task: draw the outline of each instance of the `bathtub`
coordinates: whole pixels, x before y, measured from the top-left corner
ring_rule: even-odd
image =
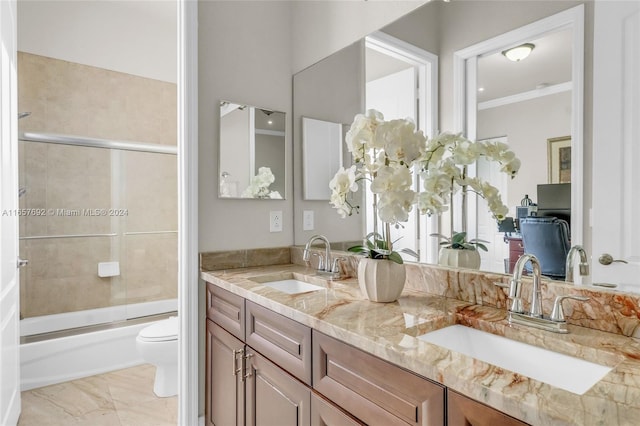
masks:
[[[142,364],[143,360],[137,352],[135,339],[139,331],[155,318],[124,321],[120,314],[123,307],[113,307],[26,319],[21,321],[21,332],[22,336],[44,333],[44,338],[38,337],[37,341],[20,344],[21,380],[21,390],[26,390],[94,375]],[[126,306],[127,314],[124,319],[140,317],[177,310],[177,299]],[[87,332],[61,336],[55,331],[115,321],[120,321],[117,325],[103,327],[97,326],[95,331],[89,328]]]

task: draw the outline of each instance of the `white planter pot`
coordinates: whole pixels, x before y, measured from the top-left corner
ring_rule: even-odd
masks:
[[[405,266],[388,260],[362,258],[358,266],[358,279],[360,288],[364,296],[370,300],[376,302],[392,302],[398,299],[405,285],[406,273]]]
[[[475,269],[480,269],[481,260],[480,255],[477,250],[466,250],[447,248],[444,247],[440,249],[439,256],[439,265],[453,267]]]

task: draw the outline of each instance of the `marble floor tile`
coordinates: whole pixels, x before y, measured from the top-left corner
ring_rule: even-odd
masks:
[[[96,426],[173,426],[177,424],[177,397],[159,398],[153,394],[153,385],[155,373],[155,366],[145,364],[139,366],[22,392],[22,413],[19,420],[18,426],[50,425],[55,426],[79,425]]]

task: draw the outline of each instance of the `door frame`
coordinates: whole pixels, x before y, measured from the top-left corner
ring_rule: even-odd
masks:
[[[429,138],[433,137],[437,131],[438,121],[438,60],[438,56],[430,52],[381,31],[375,31],[365,38],[366,47],[412,65],[418,70],[418,90],[417,94],[418,102],[418,120],[417,127]],[[417,225],[418,233],[418,245],[420,256],[419,262],[437,263],[438,255],[438,240],[434,238],[428,238],[430,234],[438,232],[439,220],[437,215],[430,217],[418,215]]]
[[[178,106],[178,260],[179,347],[178,364],[179,381],[178,398],[178,425],[197,425],[199,410],[199,355],[200,341],[198,332],[199,320],[198,315],[199,297],[198,228],[198,2],[194,0],[177,0],[178,30],[178,76],[177,80]]]
[[[2,113],[0,127],[0,162],[8,168],[3,169],[0,205],[2,209],[3,232],[11,234],[2,236],[3,242],[0,251],[0,338],[0,372],[5,374],[2,392],[0,396],[0,423],[10,425],[17,424],[21,411],[19,333],[20,299],[19,294],[20,284],[18,231],[19,225],[16,211],[19,207],[18,159],[17,131],[18,127],[17,76],[17,0],[7,0],[0,3],[0,39],[1,47],[0,74],[0,109]]]

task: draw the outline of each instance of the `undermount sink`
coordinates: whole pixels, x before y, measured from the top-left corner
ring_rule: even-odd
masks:
[[[290,273],[285,274],[281,274],[266,276],[255,277],[251,280],[270,288],[292,295],[316,291],[326,289],[324,287],[304,281],[298,278],[298,274]]]
[[[573,393],[582,395],[605,376],[612,368],[534,346],[461,325],[454,325],[418,336],[420,340],[440,346],[476,359]]]
[[[316,291],[325,289],[323,287],[294,279],[286,279],[284,280],[276,281],[264,283],[265,286],[269,287],[288,294],[297,294]]]

